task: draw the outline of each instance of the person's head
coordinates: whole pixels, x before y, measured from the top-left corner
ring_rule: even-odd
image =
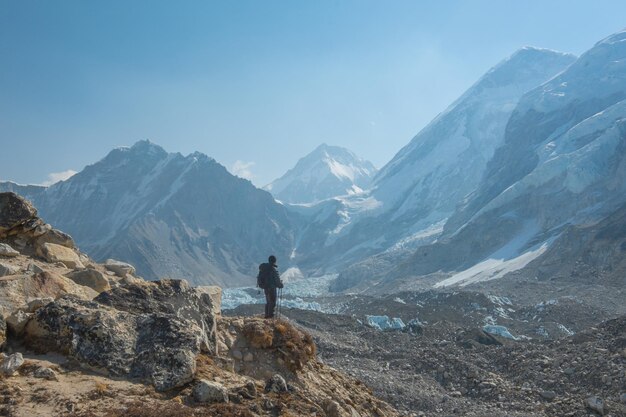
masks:
[[[275,256],[274,255],[270,255],[272,256],[269,256],[268,260],[271,265],[276,265],[277,260]]]

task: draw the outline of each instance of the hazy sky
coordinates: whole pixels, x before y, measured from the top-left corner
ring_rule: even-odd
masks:
[[[0,178],[25,183],[51,182],[104,157],[111,148],[148,138],[171,152],[190,153],[197,150],[210,155],[230,169],[251,177],[255,184],[264,185],[293,166],[298,159],[323,142],[346,147],[381,167],[422,128],[489,68],[525,44],[580,54],[604,37],[626,26],[626,1],[523,0],[411,1],[252,0],[196,1],[56,1],[0,0]]]

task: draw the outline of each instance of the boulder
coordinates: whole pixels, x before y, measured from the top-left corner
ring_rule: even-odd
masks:
[[[120,277],[124,277],[128,274],[131,275],[135,274],[135,268],[130,264],[112,259],[107,259],[104,264],[105,268],[113,272]]]
[[[39,224],[35,226],[32,230],[32,233],[34,237],[38,237],[48,233],[52,231],[52,227],[50,224],[44,223],[43,224]]]
[[[40,235],[36,238],[34,243],[35,247],[40,247],[47,243],[55,244],[72,249],[76,248],[75,244],[71,236],[68,234],[56,229],[51,229]]]
[[[196,324],[201,330],[199,334],[202,340],[202,347],[205,352],[216,353],[217,340],[216,333],[216,319],[213,302],[210,295],[191,286],[184,280],[163,280],[159,281],[141,281],[114,288],[99,295],[95,300],[104,305],[123,311],[135,314],[160,313],[173,316]]]
[[[0,243],[0,256],[9,257],[15,257],[20,255],[20,253],[14,249],[9,245],[5,243]]]
[[[24,363],[24,360],[22,354],[18,352],[10,355],[5,359],[0,367],[0,372],[6,376],[11,376],[15,374]]]
[[[219,383],[205,380],[200,380],[193,388],[192,393],[194,400],[201,403],[206,403],[229,402],[228,393],[225,387]]]
[[[499,346],[503,344],[497,337],[481,329],[472,329],[461,333],[457,338],[457,340],[461,346],[469,349],[477,347],[480,345],[492,345]]]
[[[268,380],[265,387],[265,391],[268,392],[280,393],[283,392],[288,392],[288,387],[286,382],[284,378],[279,374],[275,374]]]
[[[193,319],[185,318],[185,314],[175,314],[170,307],[156,308],[158,302],[154,301],[132,308],[129,300],[123,299],[123,294],[116,293],[110,306],[100,302],[80,300],[71,296],[65,296],[39,309],[26,327],[24,337],[26,345],[38,351],[55,351],[66,355],[94,368],[104,370],[113,375],[124,375],[148,381],[159,391],[180,387],[193,380],[196,368],[196,359],[204,342],[203,331]],[[117,301],[123,309],[113,305]]]
[[[32,314],[20,309],[19,309],[12,312],[6,319],[6,323],[7,327],[13,334],[17,335],[21,335],[26,325],[31,318]]]
[[[16,266],[11,265],[2,263],[0,263],[0,277],[4,276],[13,275],[14,275],[20,272],[20,268]]]
[[[111,288],[109,281],[102,273],[94,269],[84,269],[82,270],[73,271],[65,275],[65,276],[73,281],[78,284],[91,288],[99,293],[112,289]]]
[[[50,298],[55,299],[66,294],[72,294],[83,299],[93,299],[97,294],[93,289],[76,284],[71,280],[61,275],[49,272],[44,272],[37,274],[27,274],[7,276],[0,278],[0,314],[7,316],[17,309],[28,309],[27,304],[33,300],[39,298]]]
[[[29,272],[36,273],[40,273],[44,272],[44,269],[34,263],[29,263],[29,264],[27,267],[27,271]]]
[[[42,245],[37,247],[37,254],[50,263],[55,263],[59,262],[65,265],[66,267],[71,269],[84,268],[84,266],[80,260],[79,255],[74,250],[67,247],[52,243],[45,243]]]
[[[222,287],[217,286],[200,286],[196,287],[197,291],[207,294],[211,300],[212,306],[212,311],[215,316],[221,314]]]
[[[37,212],[31,203],[22,197],[12,192],[0,193],[0,234],[1,234],[30,220],[37,216]]]
[[[39,367],[34,371],[33,376],[36,378],[40,378],[48,380],[58,380],[56,373],[53,369],[45,367]]]
[[[39,298],[29,299],[27,306],[27,310],[29,313],[33,313],[40,308],[54,301],[54,299],[50,297],[42,297],[44,298]]]
[[[323,402],[323,408],[325,412],[327,417],[346,417],[347,415],[342,408],[338,402],[330,399],[328,399]]]
[[[586,399],[585,403],[588,409],[589,409],[601,415],[604,415],[605,410],[604,409],[604,402],[602,398],[595,396],[591,396]]]

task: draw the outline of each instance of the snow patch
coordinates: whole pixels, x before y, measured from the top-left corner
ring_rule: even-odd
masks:
[[[521,269],[540,256],[548,249],[548,243],[546,242],[534,250],[530,250],[514,258],[508,260],[491,258],[479,263],[468,269],[452,276],[435,284],[434,287],[439,288],[455,285],[464,286],[475,283],[488,281],[501,278],[507,274]]]

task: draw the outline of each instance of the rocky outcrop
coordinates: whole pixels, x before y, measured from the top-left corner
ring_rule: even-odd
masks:
[[[208,293],[191,288],[186,281],[166,280],[158,282],[141,282],[115,288],[102,293],[92,301],[81,300],[71,296],[63,297],[37,310],[24,329],[24,339],[29,346],[40,351],[56,351],[72,357],[87,365],[115,375],[123,375],[148,381],[160,391],[182,386],[192,381],[195,373],[197,356],[202,352],[216,352],[216,328],[214,311],[216,307]]]
[[[63,264],[68,268],[72,269],[79,268],[84,268],[84,267],[77,253],[71,249],[64,246],[52,243],[43,243],[42,245],[37,247],[37,254],[49,262],[54,263],[59,262]]]
[[[10,192],[8,193],[0,193],[0,234],[5,233],[19,226],[23,225],[30,220],[36,218],[37,214],[37,211],[30,202],[20,197],[14,193]]]
[[[65,276],[78,284],[84,286],[91,288],[97,292],[100,293],[111,289],[109,280],[105,277],[103,273],[95,269],[86,268],[88,269],[73,271]]]
[[[0,314],[8,315],[12,312],[19,309],[26,309],[29,302],[34,299],[41,298],[50,297],[54,299],[67,294],[72,294],[80,298],[89,300],[94,298],[98,294],[93,289],[77,284],[64,276],[51,272],[41,272],[43,273],[15,275],[0,278]]]
[[[192,393],[194,400],[201,403],[212,403],[227,402],[229,401],[227,389],[221,384],[216,382],[205,380],[200,380],[194,387]]]
[[[0,263],[0,277],[11,275],[15,275],[15,274],[19,273],[19,268],[15,266],[8,264]]]
[[[78,259],[79,255],[75,250],[74,240],[67,234],[52,227],[37,216],[37,211],[29,201],[12,192],[0,193],[0,245],[10,245],[14,252],[9,253],[9,256],[15,256],[21,253],[28,255],[36,254],[51,262],[55,262],[56,253],[63,253],[63,259],[67,260],[71,257],[70,268],[83,267]],[[69,255],[71,251],[75,256]]]
[[[198,291],[202,293],[207,294],[211,301],[212,305],[212,313],[217,316],[221,314],[222,287],[216,286],[201,286],[199,287],[195,287],[196,291]]]
[[[198,335],[202,341],[202,349],[207,352],[215,352],[216,346],[216,334],[215,311],[220,309],[220,305],[216,303],[216,299],[210,295],[210,291],[197,289],[190,286],[186,280],[163,280],[153,282],[143,281],[118,287],[99,295],[95,300],[101,304],[112,307],[118,310],[134,314],[140,314],[159,313],[193,323],[200,329]]]
[[[0,243],[0,256],[8,257],[12,257],[19,256],[19,252],[14,249],[9,245],[8,244]]]
[[[26,327],[24,339],[28,346],[39,351],[55,351],[74,358],[86,365],[111,374],[141,379],[153,384],[156,389],[161,391],[184,385],[192,380],[196,369],[196,358],[201,350],[201,329],[189,320],[181,319],[170,314],[154,312],[146,314],[135,314],[105,306],[97,302],[80,300],[71,296],[65,296],[39,309]]]
[[[113,272],[120,277],[124,277],[127,275],[131,275],[135,274],[135,268],[131,265],[127,263],[112,259],[107,259],[104,265],[106,269]]]
[[[21,353],[17,352],[17,353],[12,354],[5,358],[0,366],[0,373],[6,376],[11,376],[15,374],[24,363],[24,359]]]

